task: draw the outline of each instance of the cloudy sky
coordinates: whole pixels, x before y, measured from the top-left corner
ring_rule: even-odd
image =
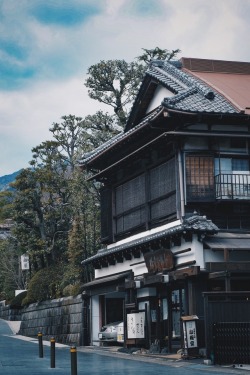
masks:
[[[124,59],[129,62],[142,53],[142,48],[150,49],[157,46],[163,49],[181,49],[180,57],[193,57],[245,61],[250,61],[249,35],[250,29],[250,0],[74,0],[0,0],[0,148],[1,152],[0,177],[28,166],[32,157],[31,149],[52,136],[49,130],[53,122],[59,122],[62,116],[71,114],[83,117],[95,113],[98,109],[109,110],[97,102],[89,98],[84,83],[88,67],[102,60],[115,59]]]

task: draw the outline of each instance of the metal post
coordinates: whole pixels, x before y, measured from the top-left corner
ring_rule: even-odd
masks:
[[[51,338],[50,340],[51,348],[51,368],[55,368],[55,338]]]
[[[77,375],[77,351],[75,346],[73,346],[70,348],[71,358],[71,375]]]
[[[43,340],[42,336],[43,336],[41,332],[38,333],[39,350],[39,358],[43,358]]]

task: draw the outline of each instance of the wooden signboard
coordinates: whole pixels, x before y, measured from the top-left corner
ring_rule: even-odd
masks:
[[[164,270],[172,270],[174,265],[173,259],[173,255],[171,251],[166,249],[162,249],[152,252],[144,253],[144,257],[149,274],[150,273],[161,272]]]

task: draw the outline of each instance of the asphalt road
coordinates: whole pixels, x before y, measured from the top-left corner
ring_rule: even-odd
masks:
[[[180,361],[166,360],[153,357],[145,357],[128,354],[106,352],[103,350],[96,350],[93,348],[77,348],[77,375],[126,375],[181,375],[230,374],[250,374],[250,371],[242,369],[236,369],[225,367],[207,366],[200,362]],[[39,358],[39,349],[38,340],[14,334],[6,321],[0,319],[0,374],[9,375],[36,375],[49,374],[72,375],[71,364],[71,356],[70,347],[64,345],[56,344],[55,354],[55,368],[50,368],[50,342],[43,341],[43,358]]]

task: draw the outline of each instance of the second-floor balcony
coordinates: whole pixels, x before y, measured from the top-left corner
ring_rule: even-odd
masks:
[[[250,200],[250,172],[235,172],[231,173],[221,173],[215,176],[203,174],[201,175],[197,175],[197,177],[191,181],[193,183],[187,183],[187,201],[190,202],[201,201],[230,200]]]
[[[222,173],[215,176],[215,195],[216,199],[233,199],[231,200],[240,199],[250,199],[250,172],[235,172],[231,173]]]

